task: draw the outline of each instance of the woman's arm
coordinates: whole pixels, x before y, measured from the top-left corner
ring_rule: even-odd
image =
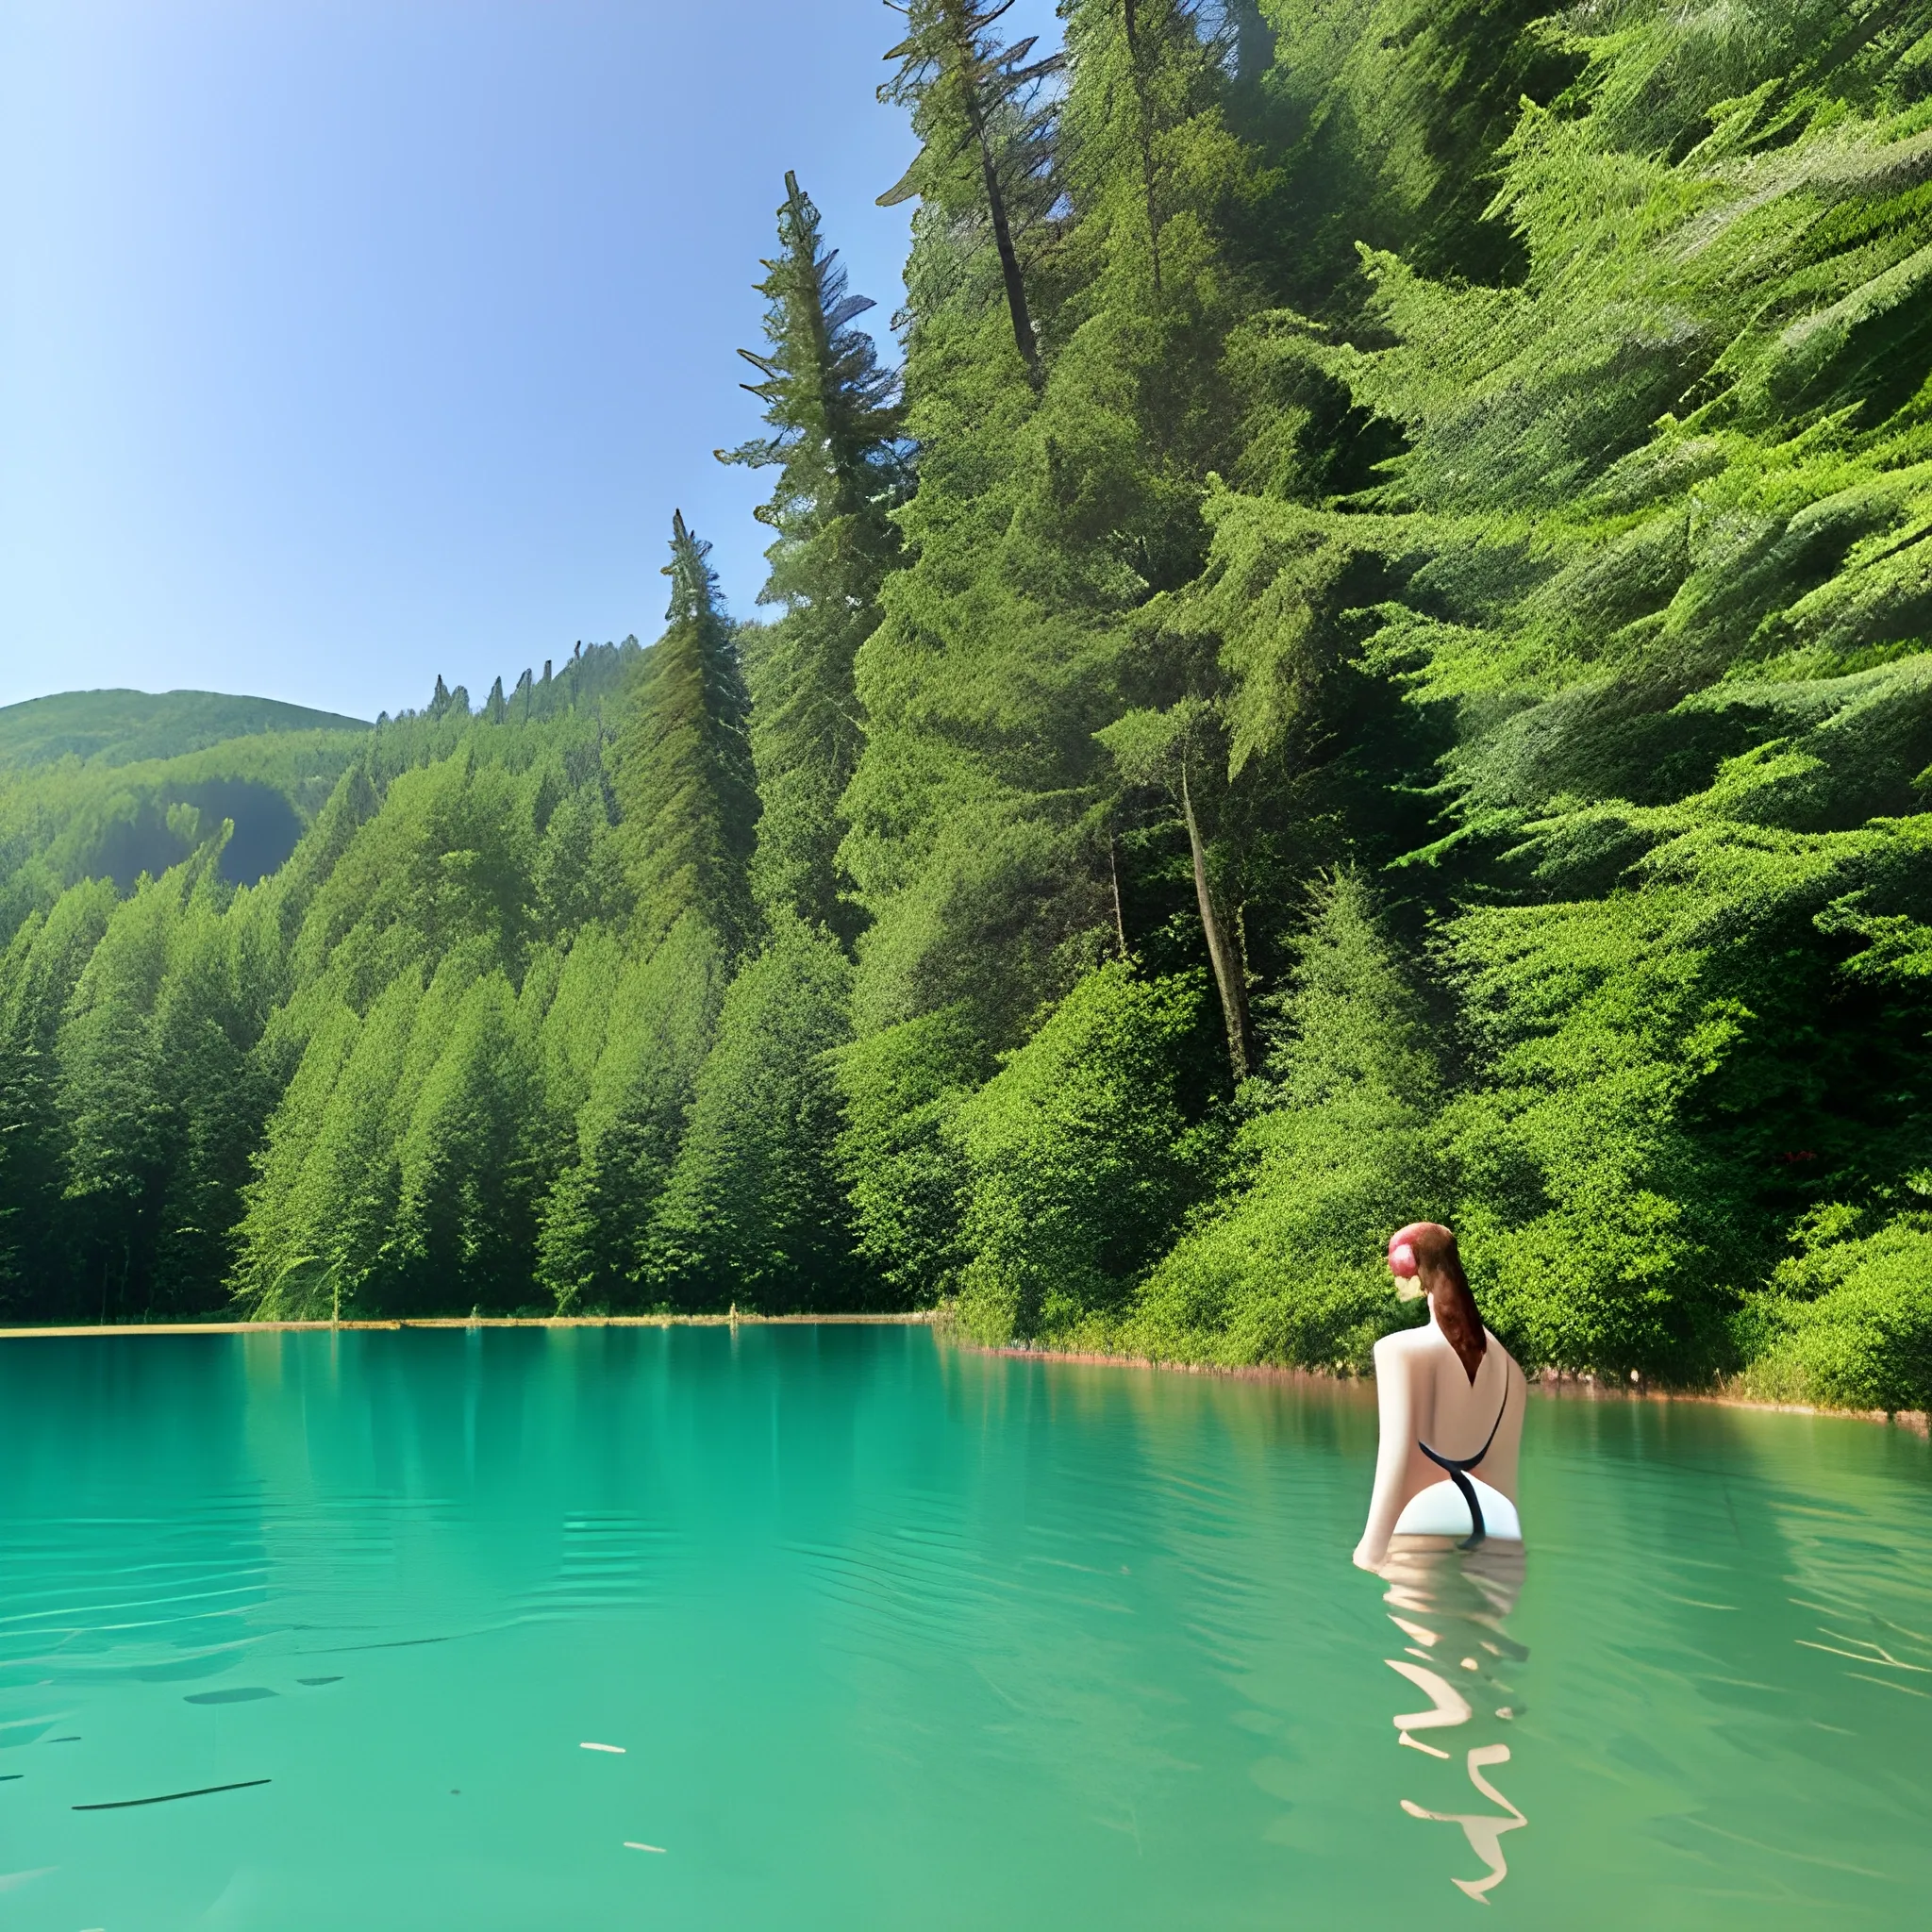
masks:
[[[1399,1336],[1387,1336],[1374,1346],[1380,1431],[1374,1485],[1365,1530],[1353,1555],[1357,1566],[1374,1571],[1383,1562],[1401,1505],[1400,1491],[1414,1434],[1412,1363],[1407,1361]]]

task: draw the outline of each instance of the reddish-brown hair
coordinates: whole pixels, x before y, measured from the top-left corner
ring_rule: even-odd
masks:
[[[1486,1351],[1486,1332],[1459,1257],[1455,1237],[1449,1228],[1437,1223],[1412,1224],[1393,1237],[1391,1245],[1407,1244],[1414,1254],[1418,1280],[1428,1294],[1436,1321],[1460,1360],[1473,1386]]]

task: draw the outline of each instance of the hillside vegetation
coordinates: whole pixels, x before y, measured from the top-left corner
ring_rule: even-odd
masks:
[[[287,861],[245,889],[224,876],[218,802],[178,822],[183,856],[135,884],[74,833],[16,844],[0,973],[0,1289],[12,1314],[304,1313],[953,1304],[973,1332],[1206,1359],[1357,1365],[1401,1312],[1378,1259],[1390,1227],[1424,1215],[1455,1224],[1489,1321],[1529,1362],[1895,1408],[1932,1398],[1932,4],[1925,0],[1593,0],[1553,14],[1524,0],[1066,0],[1064,49],[1006,44],[994,8],[912,0],[881,92],[909,111],[920,156],[885,200],[916,199],[899,373],[882,367],[805,190],[787,179],[753,371],[770,433],[724,458],[772,471],[769,625],[734,624],[682,519],[674,524],[668,628],[651,647],[604,647],[473,711],[451,693],[361,738]]]
[[[268,699],[184,691],[155,694],[126,690],[98,690],[55,694],[0,708],[0,769],[44,765],[69,758],[111,766],[175,758],[239,738],[269,733],[365,732],[367,722]]]
[[[215,864],[229,883],[253,883],[283,864],[371,729],[359,721],[274,701],[191,691],[156,694],[110,690],[58,694],[0,708],[0,933],[10,934],[33,908],[49,905],[62,889],[91,878],[109,878],[125,893],[143,873],[158,875],[195,853],[225,821],[231,828]]]

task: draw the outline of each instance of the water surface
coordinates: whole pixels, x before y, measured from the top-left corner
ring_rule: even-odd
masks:
[[[1536,1401],[1523,1453],[1528,1561],[1435,1559],[1382,1580],[1350,1568],[1374,1454],[1370,1392],[995,1359],[947,1349],[924,1329],[458,1331],[15,1341],[0,1346],[0,1912],[17,1932],[710,1926],[1370,1926],[1493,1915],[1527,1926],[1899,1925],[1923,1915],[1932,1875],[1932,1489],[1924,1442],[1872,1424],[1685,1407]]]

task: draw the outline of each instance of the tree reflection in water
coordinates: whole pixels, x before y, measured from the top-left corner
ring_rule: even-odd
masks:
[[[1467,1553],[1441,1539],[1400,1539],[1380,1567],[1391,1621],[1407,1640],[1404,1657],[1384,1659],[1429,1699],[1429,1707],[1393,1716],[1401,1745],[1453,1765],[1457,1755],[1432,1740],[1439,1732],[1458,1731],[1468,1785],[1501,1811],[1429,1808],[1405,1796],[1401,1806],[1412,1818],[1458,1825],[1488,1872],[1479,1879],[1452,1878],[1456,1887],[1480,1902],[1508,1875],[1502,1837],[1528,1823],[1524,1812],[1485,1775],[1486,1769],[1509,1762],[1511,1750],[1504,1741],[1471,1741],[1522,1715],[1525,1707],[1509,1675],[1529,1657],[1526,1648],[1508,1638],[1504,1625],[1521,1592],[1524,1570],[1523,1544],[1490,1542]],[[1459,1782],[1448,1804],[1462,1795]]]

